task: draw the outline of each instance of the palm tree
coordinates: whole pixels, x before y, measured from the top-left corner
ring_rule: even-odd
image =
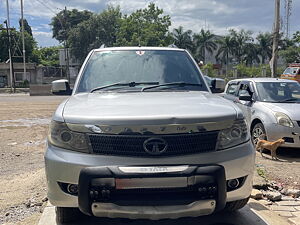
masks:
[[[261,57],[261,63],[264,64],[266,60],[271,58],[272,56],[272,34],[267,32],[265,33],[260,33],[256,38],[256,39],[258,42],[258,53]]]
[[[252,65],[254,61],[255,62],[260,63],[260,59],[258,55],[258,45],[253,43],[246,43],[244,47],[243,58],[243,62],[247,65]]]
[[[229,57],[233,52],[235,47],[235,43],[231,36],[227,35],[218,40],[217,42],[219,46],[219,48],[216,55],[216,60],[221,59],[221,62],[226,64],[226,75],[228,70]]]
[[[215,37],[215,35],[211,33],[210,32],[209,30],[205,31],[204,29],[201,29],[200,33],[196,34],[193,35],[193,40],[195,47],[195,57],[198,59],[200,59],[205,63],[206,50],[212,54],[214,50],[218,49],[217,48],[217,44],[216,44],[214,39]]]
[[[238,63],[241,63],[244,53],[244,49],[247,43],[249,43],[253,42],[253,38],[251,37],[252,33],[251,31],[246,31],[243,29],[238,32],[236,30],[232,29],[230,30],[229,31],[230,35],[235,46],[232,53],[236,58]]]
[[[182,26],[178,26],[180,27],[173,29],[172,36],[175,42],[174,43],[177,47],[187,49],[192,49],[192,39],[191,34],[192,36],[192,31],[190,30],[184,31]]]

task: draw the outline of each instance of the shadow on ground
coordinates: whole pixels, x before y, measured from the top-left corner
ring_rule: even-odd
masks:
[[[244,208],[237,212],[232,213],[224,212],[208,216],[193,218],[184,218],[173,220],[161,220],[157,221],[145,220],[139,220],[117,219],[95,218],[84,216],[77,221],[76,223],[72,223],[72,225],[186,225],[245,225],[269,225],[265,221],[250,209],[249,206],[244,207]]]

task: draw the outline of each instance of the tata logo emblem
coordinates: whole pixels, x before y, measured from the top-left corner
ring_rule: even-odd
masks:
[[[143,144],[143,147],[146,152],[152,155],[159,155],[163,153],[167,150],[168,146],[167,142],[164,140],[160,138],[150,138],[146,140],[145,140]]]

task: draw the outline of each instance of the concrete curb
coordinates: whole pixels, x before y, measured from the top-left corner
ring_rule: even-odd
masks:
[[[254,225],[287,225],[291,224],[286,219],[281,217],[264,206],[255,200],[251,199],[249,202],[249,204],[242,209],[235,213],[223,213],[197,218],[185,218],[176,220],[172,220],[172,224],[177,225],[187,223],[191,225],[202,224],[225,224]],[[38,225],[57,225],[55,215],[55,207],[49,204],[45,208]],[[141,220],[131,222],[132,225],[155,224],[166,224],[165,222],[155,221],[149,221]],[[97,219],[83,219],[75,224],[87,225],[98,224]],[[119,220],[104,219],[103,224],[109,224],[113,225],[122,224]]]

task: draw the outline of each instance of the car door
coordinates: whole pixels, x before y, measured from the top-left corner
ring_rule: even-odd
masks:
[[[234,101],[243,112],[244,115],[249,125],[251,123],[252,107],[254,103],[253,101],[244,101],[239,99],[239,96],[242,95],[249,95],[253,97],[254,97],[254,90],[252,82],[248,81],[242,81],[239,86],[238,88],[236,101]]]

